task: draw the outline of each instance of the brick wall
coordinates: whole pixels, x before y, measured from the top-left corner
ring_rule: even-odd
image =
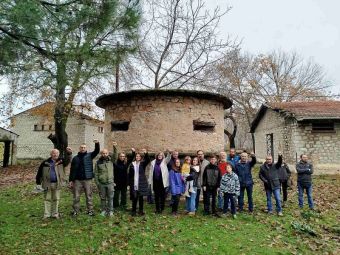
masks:
[[[193,153],[200,149],[209,152],[218,152],[223,150],[225,141],[223,130],[224,122],[223,115],[224,111],[222,103],[217,102],[210,100],[179,96],[175,97],[159,96],[155,97],[151,96],[147,96],[141,99],[133,97],[124,101],[114,102],[106,106],[105,115],[105,146],[111,149],[113,141],[117,142],[121,150],[129,151],[131,147],[138,149],[146,148],[148,151],[155,152],[161,150],[163,151],[168,148],[172,150],[177,148],[180,152]],[[216,124],[213,132],[193,131],[193,120],[212,122]],[[111,131],[111,121],[130,121],[129,128],[127,131]]]

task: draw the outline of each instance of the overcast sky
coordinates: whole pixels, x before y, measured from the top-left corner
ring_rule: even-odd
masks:
[[[332,89],[333,94],[340,94],[340,18],[338,18],[340,10],[340,1],[334,0],[224,0],[206,0],[207,7],[212,9],[217,6],[224,8],[227,6],[232,6],[232,10],[223,17],[220,25],[221,37],[226,37],[229,35],[242,40],[242,49],[251,53],[267,53],[275,49],[280,49],[284,51],[289,51],[294,50],[306,59],[311,58],[317,63],[323,66],[327,74],[327,78],[334,86]],[[0,81],[0,93],[6,90],[6,85]]]
[[[228,34],[242,39],[242,49],[251,53],[266,53],[276,49],[280,49],[284,51],[289,51],[294,50],[305,59],[311,58],[326,70],[328,80],[335,86],[331,89],[333,94],[340,94],[340,1],[334,0],[225,0],[211,0],[207,1],[209,8],[220,6],[224,8],[229,5],[233,9],[223,17],[221,21],[221,36],[226,37]]]

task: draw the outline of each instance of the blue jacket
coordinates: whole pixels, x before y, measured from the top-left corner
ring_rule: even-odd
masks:
[[[183,193],[184,193],[185,188],[183,179],[182,178],[182,174],[179,172],[175,171],[172,169],[169,174],[169,179],[170,189],[171,195],[179,195]]]
[[[249,186],[253,184],[252,172],[251,171],[252,167],[256,164],[256,157],[254,156],[252,156],[252,160],[245,163],[241,163],[241,161],[235,164],[235,172],[238,176],[241,188],[242,187],[244,187]]]
[[[237,162],[238,163],[240,159],[240,156],[239,155],[235,155],[232,159],[230,156],[229,154],[227,157],[227,162],[229,162],[234,168]]]
[[[95,143],[95,150],[92,152],[79,153],[72,159],[70,173],[69,180],[70,182],[76,180],[88,180],[93,178],[94,177],[93,168],[93,164],[92,160],[97,156],[100,150],[100,148],[99,143]]]

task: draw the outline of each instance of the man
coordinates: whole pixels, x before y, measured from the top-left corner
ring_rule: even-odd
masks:
[[[238,201],[239,211],[243,211],[244,201],[244,193],[245,189],[247,191],[248,203],[248,209],[251,214],[253,211],[253,201],[252,197],[253,187],[253,182],[252,173],[251,171],[253,167],[256,163],[256,158],[254,153],[251,153],[251,161],[248,161],[248,155],[245,151],[241,154],[241,158],[239,162],[235,164],[235,173],[238,175],[240,183],[240,195]]]
[[[168,163],[167,164],[168,171],[172,171],[170,170],[174,167],[172,166],[175,166],[175,162],[179,157],[179,152],[175,150],[171,152],[171,157]],[[182,165],[182,162],[181,163]]]
[[[100,146],[98,140],[95,139],[93,142],[95,143],[95,150],[92,152],[87,152],[87,148],[85,144],[83,144],[79,147],[79,151],[77,155],[72,159],[69,180],[69,184],[73,191],[73,210],[72,215],[76,217],[79,213],[80,203],[80,193],[82,189],[84,189],[86,198],[87,210],[87,215],[94,216],[93,206],[92,199],[92,190],[91,183],[94,176],[93,169],[93,164],[92,160],[97,156],[100,150]]]
[[[64,167],[68,165],[70,161],[72,153],[71,148],[67,147],[66,152],[67,156],[65,160],[59,159],[60,152],[56,149],[51,150],[50,157],[42,162],[38,170],[36,177],[36,183],[39,187],[41,185],[44,191],[44,219],[52,217],[58,219],[60,216],[58,208],[60,197],[60,190],[65,180],[64,181],[65,174]]]
[[[291,184],[290,183],[291,172],[288,166],[284,161],[280,169],[279,170],[279,177],[281,185],[281,187],[283,195],[283,200],[282,207],[285,207],[287,201],[288,195],[288,188]]]
[[[196,203],[196,211],[198,210],[200,195],[201,191],[201,187],[203,176],[204,169],[206,168],[206,167],[210,162],[204,158],[204,153],[202,150],[198,150],[197,153],[197,155],[199,163],[199,176],[197,184],[196,200],[195,205]]]
[[[231,164],[233,168],[235,168],[235,164],[239,162],[240,158],[240,156],[236,154],[236,152],[235,148],[230,148],[230,150],[229,154],[227,158],[227,161]]]
[[[216,209],[216,196],[219,191],[221,179],[221,174],[219,169],[216,163],[217,161],[216,157],[212,156],[211,158],[210,156],[210,162],[206,167],[204,170],[203,175],[202,183],[204,202],[204,214],[206,215],[210,214],[210,198],[212,198],[212,207],[211,205],[212,210],[212,214],[217,217],[221,217],[217,214]]]
[[[112,159],[107,149],[103,149],[101,152],[101,156],[96,163],[94,172],[95,178],[95,182],[98,188],[101,201],[101,216],[107,216],[111,217],[113,214],[113,208],[114,186],[114,169]]]
[[[298,198],[299,206],[302,210],[303,206],[303,198],[304,190],[306,190],[308,201],[309,207],[312,211],[314,209],[314,205],[312,197],[312,180],[311,176],[313,173],[313,165],[310,163],[308,163],[308,157],[305,153],[300,156],[300,162],[296,164],[296,169],[298,176],[297,182],[298,190]]]
[[[280,195],[280,188],[281,186],[279,176],[279,172],[282,165],[282,156],[283,155],[279,154],[277,163],[273,165],[273,160],[271,155],[267,155],[265,163],[260,167],[259,178],[263,181],[266,194],[267,202],[267,210],[268,214],[272,214],[272,203],[271,198],[273,193],[276,203],[276,209],[279,216],[283,216],[282,211]]]

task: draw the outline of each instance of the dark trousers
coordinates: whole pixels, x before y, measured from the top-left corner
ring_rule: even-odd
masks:
[[[204,207],[205,214],[206,213],[210,213],[210,197],[212,201],[211,206],[213,215],[215,212],[216,214],[216,204],[217,188],[209,188],[207,187],[206,191],[203,191]]]
[[[157,212],[161,212],[164,210],[165,204],[165,198],[166,194],[165,189],[161,180],[159,183],[158,181],[154,181],[153,186],[154,194],[156,209]]]
[[[115,189],[113,201],[113,204],[114,208],[123,207],[121,208],[126,208],[127,198],[127,187],[124,187],[120,189]]]
[[[284,202],[287,201],[288,194],[287,189],[288,191],[288,182],[287,180],[282,182],[281,183],[281,187],[283,195],[283,200]]]
[[[240,189],[240,194],[238,202],[240,212],[241,211],[243,210],[244,202],[244,195],[246,189],[248,200],[248,208],[251,213],[253,210],[253,200],[252,196],[253,190],[253,184],[246,186],[241,186]]]
[[[172,211],[173,213],[177,213],[178,209],[179,202],[180,198],[180,194],[176,195],[172,195],[172,202],[173,200],[172,207]]]
[[[229,204],[229,201],[231,206],[231,211],[232,215],[235,215],[236,213],[235,198],[235,194],[228,193],[224,193],[224,200],[223,213],[227,213],[228,208]]]
[[[195,207],[197,212],[199,204],[200,196],[201,189],[197,189],[196,194]]]
[[[132,202],[132,212],[135,213],[137,208],[137,201],[139,201],[139,212],[143,212],[143,205],[144,203],[143,196],[140,195],[139,192],[136,192],[136,194],[133,199]]]

